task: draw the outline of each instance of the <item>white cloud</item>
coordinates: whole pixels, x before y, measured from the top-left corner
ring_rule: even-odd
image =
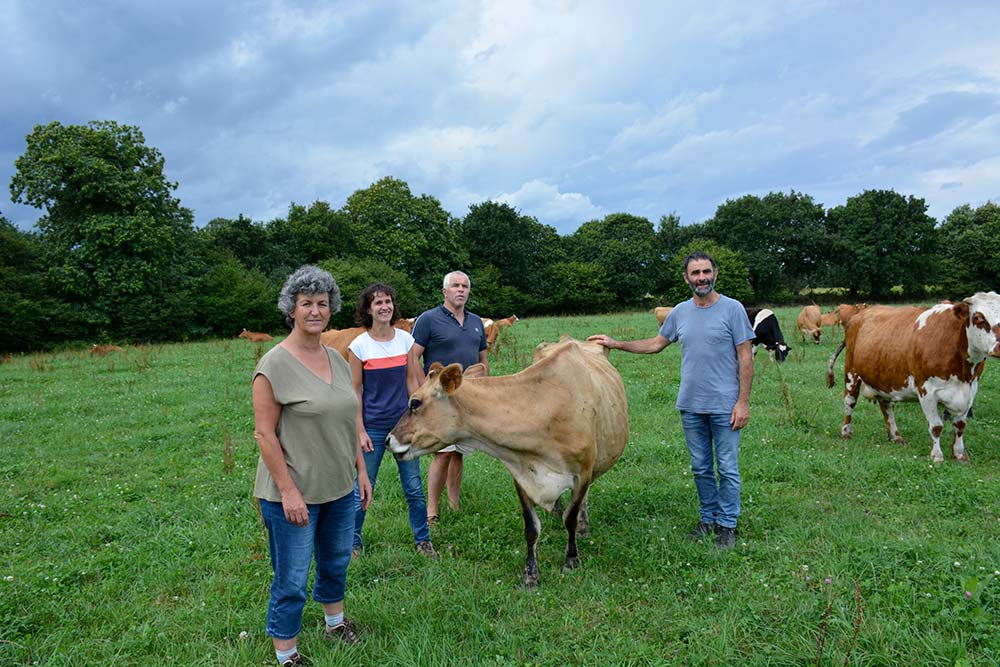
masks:
[[[522,213],[537,218],[540,222],[554,226],[561,234],[570,233],[583,222],[603,217],[606,213],[603,209],[593,204],[586,194],[573,192],[569,193],[561,193],[557,187],[536,179],[525,183],[515,192],[501,194],[492,198],[496,201],[510,204]]]

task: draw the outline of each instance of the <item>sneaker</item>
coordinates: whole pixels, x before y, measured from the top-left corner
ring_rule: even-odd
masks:
[[[716,526],[714,523],[710,523],[700,522],[697,527],[688,534],[688,538],[694,541],[700,541],[704,536],[709,535],[715,532]]]
[[[339,641],[351,645],[358,643],[355,625],[349,620],[345,620],[344,622],[334,627],[325,625],[323,633],[325,638],[332,641]]]
[[[716,547],[721,550],[730,549],[735,546],[735,527],[728,527],[717,525],[716,530],[717,538],[716,543]]]
[[[363,553],[363,548],[360,546],[356,546],[352,548],[351,555],[351,561],[356,560],[362,557]]]
[[[280,664],[281,667],[293,667],[297,665],[309,665],[311,662],[298,652],[292,655],[292,656],[281,663]]]
[[[432,543],[429,541],[421,541],[416,546],[416,550],[418,554],[431,558],[437,558],[437,554],[434,548]]]

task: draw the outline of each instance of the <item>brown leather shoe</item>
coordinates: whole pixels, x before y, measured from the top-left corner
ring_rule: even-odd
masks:
[[[356,628],[352,621],[346,620],[339,625],[333,627],[326,625],[323,632],[325,638],[332,641],[339,641],[351,645],[356,644],[359,640],[356,633]]]
[[[432,543],[429,541],[422,541],[416,545],[416,549],[417,553],[423,556],[430,558],[437,558],[437,554],[434,548]]]

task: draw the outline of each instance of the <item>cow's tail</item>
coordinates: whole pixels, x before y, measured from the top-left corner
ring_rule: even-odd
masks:
[[[835,352],[831,357],[828,364],[827,373],[827,386],[832,388],[834,385],[834,366],[836,359],[844,348],[846,344],[846,337],[840,344]]]

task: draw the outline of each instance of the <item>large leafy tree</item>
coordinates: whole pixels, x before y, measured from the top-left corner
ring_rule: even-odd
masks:
[[[499,280],[501,284],[513,287],[528,295],[537,292],[542,270],[554,257],[558,258],[559,247],[558,234],[553,227],[539,223],[535,218],[521,214],[509,204],[489,201],[471,205],[462,223],[462,239],[466,246],[473,266],[492,264],[499,272]]]
[[[468,258],[458,239],[458,225],[442,207],[437,199],[428,195],[414,196],[405,182],[391,177],[385,177],[363,190],[358,190],[349,197],[343,210],[347,215],[353,228],[358,247],[358,256],[382,262],[405,273],[417,288],[423,302],[429,306],[440,298],[441,281],[450,270],[462,270],[468,266]]]
[[[624,213],[616,213],[607,216],[602,220],[592,220],[581,225],[566,241],[572,259],[584,263],[591,263],[600,267],[609,280],[608,287],[616,296],[621,304],[636,305],[641,303],[644,295],[655,288],[656,276],[660,266],[658,246],[652,223],[646,218]]]
[[[57,122],[37,126],[27,137],[27,151],[15,161],[16,172],[9,186],[13,200],[47,210],[37,223],[50,266],[49,279],[65,298],[75,303],[90,320],[97,334],[148,339],[176,336],[185,325],[187,301],[179,292],[190,286],[188,243],[192,241],[192,214],[171,195],[177,184],[169,182],[163,173],[164,159],[156,148],[148,147],[139,128],[108,121],[93,121],[85,125],[64,126]]]
[[[1000,289],[1000,205],[988,202],[974,210],[968,203],[953,210],[938,229],[941,257],[939,274],[941,288],[950,298],[963,298],[977,292]]]
[[[851,289],[852,294],[865,294],[875,299],[888,297],[896,285],[902,286],[904,294],[918,295],[936,278],[932,271],[935,265],[936,237],[935,220],[926,214],[927,206],[921,198],[907,197],[890,190],[867,190],[828,212],[826,220],[827,233],[832,242],[831,283]]]
[[[797,290],[809,284],[815,275],[823,242],[824,220],[824,207],[814,202],[810,196],[792,191],[787,194],[771,192],[762,198],[752,195],[730,200],[719,206],[713,219],[706,222],[705,231],[708,237],[739,253],[747,268],[757,301],[780,299],[790,290]]]

